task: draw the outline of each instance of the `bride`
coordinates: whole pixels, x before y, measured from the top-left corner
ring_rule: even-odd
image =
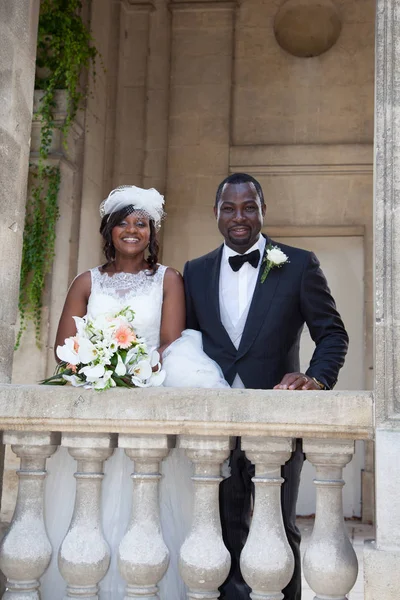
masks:
[[[179,387],[229,387],[220,369],[202,350],[201,333],[190,330],[185,330],[185,301],[182,277],[177,271],[158,263],[158,245],[156,233],[164,216],[162,196],[154,189],[145,190],[134,186],[122,186],[112,191],[100,207],[101,223],[100,232],[103,237],[106,263],[77,276],[69,290],[59,324],[55,346],[63,345],[66,338],[75,335],[76,329],[73,317],[87,315],[92,318],[105,313],[114,313],[128,306],[135,312],[135,332],[145,339],[149,349],[157,349],[163,358],[163,368],[166,374],[164,385]],[[170,562],[168,570],[160,585],[160,600],[185,600],[186,592],[178,570],[179,551],[190,526],[192,504],[191,465],[181,450],[174,449],[162,465],[163,476],[160,488],[160,506],[163,535],[170,552]],[[119,574],[116,560],[118,547],[128,525],[132,491],[130,477],[133,465],[120,448],[105,464],[105,478],[103,483],[102,512],[104,534],[111,548],[112,558],[108,573],[100,583],[100,600],[123,600],[125,584]],[[67,532],[73,510],[75,491],[72,484],[76,464],[65,448],[60,448],[48,462],[48,479],[46,484],[45,507],[46,526],[54,550],[52,561],[41,582],[41,600],[60,600],[64,597],[65,583],[57,569],[58,550]]]

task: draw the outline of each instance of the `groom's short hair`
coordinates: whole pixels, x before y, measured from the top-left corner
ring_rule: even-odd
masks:
[[[221,182],[217,190],[215,204],[216,208],[217,207],[221,198],[224,189],[227,184],[236,184],[251,183],[254,187],[262,205],[265,205],[263,193],[260,183],[254,178],[249,174],[237,172],[230,175]]]

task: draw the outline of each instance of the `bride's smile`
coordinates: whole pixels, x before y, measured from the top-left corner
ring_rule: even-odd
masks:
[[[136,255],[141,252],[144,252],[149,243],[150,237],[150,229],[149,220],[142,216],[138,216],[133,213],[128,215],[112,229],[112,240],[117,254],[119,253],[123,255],[127,253]]]

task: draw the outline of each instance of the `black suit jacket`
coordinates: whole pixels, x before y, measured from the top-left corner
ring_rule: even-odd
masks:
[[[306,374],[322,382],[330,390],[335,384],[347,351],[348,337],[316,256],[310,252],[282,244],[278,244],[267,238],[267,243],[277,244],[289,258],[289,262],[278,268],[271,269],[265,282],[261,284],[262,264],[259,274],[248,316],[239,348],[235,348],[220,319],[219,296],[219,277],[223,246],[204,256],[185,263],[184,276],[188,327],[202,332],[204,351],[220,365],[227,381],[231,384],[238,373],[246,388],[261,389],[272,389],[286,373],[299,371],[299,350],[300,338],[304,323],[308,326],[316,347]]]

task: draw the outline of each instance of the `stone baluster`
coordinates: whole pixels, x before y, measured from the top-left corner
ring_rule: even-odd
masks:
[[[118,554],[118,562],[120,573],[127,583],[125,594],[125,600],[132,598],[140,598],[144,600],[155,600],[159,598],[157,584],[166,572],[169,562],[169,553],[162,536],[159,513],[158,491],[160,477],[160,461],[168,455],[170,448],[174,445],[175,437],[166,435],[138,435],[120,434],[119,439],[119,447],[124,448],[128,457],[134,461],[134,472],[131,477],[133,481],[133,500],[131,520],[127,531],[120,544]]]
[[[348,592],[352,589],[356,581],[358,570],[358,565],[356,555],[348,537],[344,522],[342,500],[342,490],[344,483],[342,476],[343,467],[351,461],[354,451],[354,442],[349,440],[319,440],[304,440],[303,447],[307,458],[316,468],[316,477],[315,481],[317,491],[316,514],[314,526],[310,541],[304,557],[303,565],[305,578],[316,595],[314,600],[322,600],[326,598],[333,600],[346,600]]]
[[[220,598],[218,588],[225,580],[230,570],[230,555],[223,542],[219,512],[219,501],[220,465],[230,454],[230,441],[229,437],[180,436],[179,447],[184,448],[188,457],[194,464],[194,502],[193,517],[191,529],[180,551],[180,569],[182,577],[189,589],[187,598],[195,600],[208,600]]]
[[[255,464],[255,476],[253,480],[255,487],[255,499],[253,516],[247,541],[242,551],[240,561],[241,571],[245,580],[252,589],[251,599],[256,600],[279,600],[284,597],[281,591],[289,582],[292,576],[294,568],[294,559],[292,551],[286,537],[281,509],[281,486],[283,482],[281,475],[281,466],[290,458],[293,448],[293,438],[261,437],[242,437],[242,448],[246,453],[247,458]]]
[[[103,535],[101,519],[101,486],[104,475],[103,464],[112,454],[116,445],[116,436],[112,434],[66,433],[62,435],[62,445],[67,447],[69,452],[77,461],[75,506],[69,529],[63,541],[59,551],[58,561],[60,573],[67,583],[67,587],[64,600],[78,598],[94,600],[98,599],[98,584],[107,572],[110,561],[110,549]]]
[[[20,459],[20,468],[17,472],[19,481],[17,501],[12,521],[0,547],[0,567],[7,578],[6,589],[2,600],[40,600],[39,587],[39,579],[44,573],[50,562],[52,554],[52,548],[46,532],[43,513],[43,502],[44,482],[46,475],[46,459],[54,453],[60,441],[60,433],[51,433],[4,432],[3,443],[11,445],[13,451]]]

